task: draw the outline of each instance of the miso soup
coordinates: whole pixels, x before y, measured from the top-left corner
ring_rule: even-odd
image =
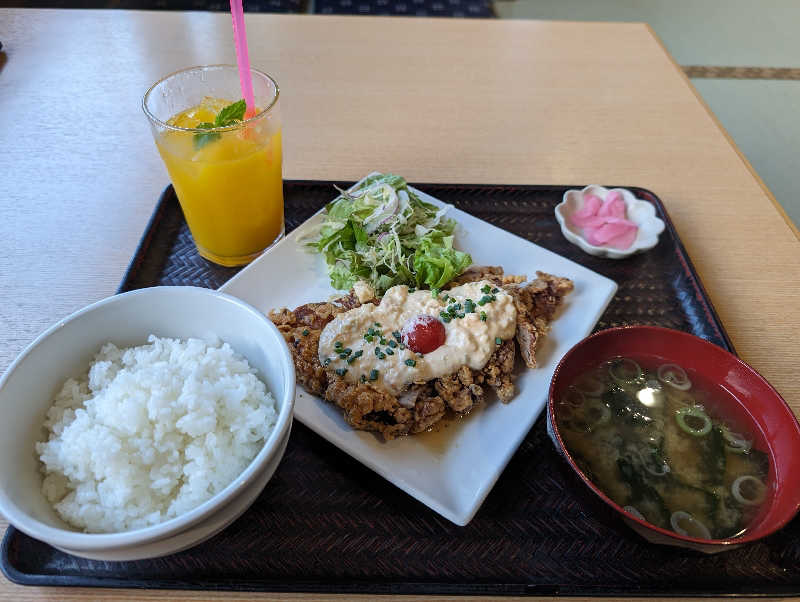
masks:
[[[725,392],[699,382],[697,374],[690,376],[682,366],[638,356],[613,358],[582,374],[569,387],[556,408],[559,429],[568,451],[584,473],[615,502],[631,513],[655,525],[681,534],[704,539],[723,539],[742,535],[768,496],[769,456],[754,447],[754,435],[729,412],[722,413],[736,401],[720,399]]]

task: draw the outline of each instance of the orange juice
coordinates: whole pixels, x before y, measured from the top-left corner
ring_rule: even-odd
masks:
[[[281,132],[278,120],[265,116],[213,134],[204,140],[194,132],[166,128],[156,138],[156,144],[168,171],[199,253],[215,263],[231,266],[247,263],[281,236],[284,228],[283,211]],[[203,122],[213,123],[218,112],[233,101],[207,97],[200,104],[174,115],[166,124],[182,128],[196,128]]]

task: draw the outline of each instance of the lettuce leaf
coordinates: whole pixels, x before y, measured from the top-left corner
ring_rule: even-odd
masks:
[[[450,206],[440,207],[423,201],[410,190],[402,177],[391,174],[374,174],[365,179],[357,189],[343,192],[326,206],[324,221],[318,231],[318,238],[306,244],[313,250],[325,256],[332,287],[346,291],[358,280],[366,280],[380,296],[391,286],[402,284],[424,288],[440,288],[467,268],[473,262],[468,254],[453,248],[453,234],[456,224],[454,220],[444,217]]]

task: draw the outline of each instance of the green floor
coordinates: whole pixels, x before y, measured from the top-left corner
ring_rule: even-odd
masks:
[[[790,179],[800,164],[800,38],[796,31],[800,20],[800,0],[495,0],[495,10],[500,18],[514,18],[602,21],[642,21],[650,24],[679,63],[685,66],[733,66],[794,68],[793,72],[782,76],[796,78],[788,80],[694,78],[693,83],[794,222],[800,227],[800,195],[795,194]]]

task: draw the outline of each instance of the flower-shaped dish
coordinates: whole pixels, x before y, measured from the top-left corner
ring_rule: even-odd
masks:
[[[588,254],[615,259],[620,259],[653,248],[658,242],[659,236],[664,229],[664,222],[656,216],[654,206],[647,201],[636,198],[631,191],[621,188],[609,189],[596,185],[590,185],[581,190],[571,189],[565,192],[563,199],[555,208],[555,215],[565,238]],[[638,231],[633,244],[627,249],[618,249],[607,246],[596,246],[588,242],[580,229],[571,223],[570,217],[583,207],[586,195],[595,195],[604,200],[611,191],[616,191],[621,194],[626,206],[626,218],[637,225]]]

